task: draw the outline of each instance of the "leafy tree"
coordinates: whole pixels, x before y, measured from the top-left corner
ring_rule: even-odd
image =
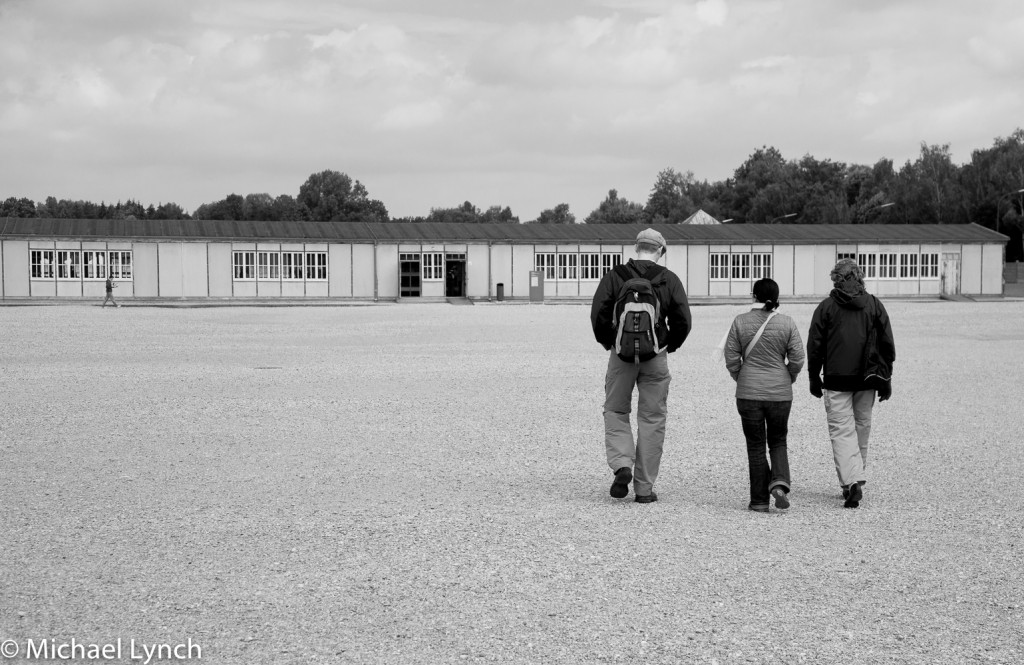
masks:
[[[278,221],[274,209],[274,200],[269,193],[259,193],[255,194],[248,194],[243,198],[242,209],[242,219],[249,221]]]
[[[479,223],[481,220],[481,211],[469,201],[465,201],[461,206],[454,208],[432,208],[425,221],[429,222],[446,223]]]
[[[688,192],[695,180],[693,173],[688,171],[685,175],[679,173],[670,167],[659,173],[644,210],[645,216],[654,224],[676,224],[682,222],[696,211],[696,207]]]
[[[898,174],[903,183],[901,206],[905,206],[908,211],[916,211],[917,215],[909,217],[908,221],[915,223],[963,223],[969,221],[966,211],[962,207],[963,200],[958,169],[952,162],[949,145],[929,145],[922,143],[920,156],[912,163],[908,161]]]
[[[556,205],[553,209],[547,209],[541,212],[534,223],[547,224],[576,224],[576,217],[571,213],[569,204],[561,203]]]
[[[610,224],[641,224],[646,222],[644,207],[638,203],[630,202],[623,198],[619,198],[616,190],[612,188],[604,201],[600,204],[598,208],[591,212],[585,220],[587,224],[605,223]]]
[[[790,180],[791,174],[787,172],[787,162],[776,148],[766,146],[757,150],[742,164],[735,171],[731,181],[730,204],[730,216],[738,221],[765,222],[776,216],[795,212],[788,201],[789,186],[785,183]]]
[[[369,199],[367,189],[358,181],[354,181],[347,175],[338,171],[326,170],[321,172],[312,174],[300,188],[297,199],[298,205],[309,209],[309,219],[313,221],[350,221],[381,222],[388,221],[387,209],[382,202]]]
[[[513,215],[510,207],[501,208],[500,206],[491,206],[481,216],[480,222],[485,223],[519,223],[519,218]]]
[[[37,217],[36,205],[31,199],[25,198],[18,198],[11,196],[0,204],[0,216],[4,217],[33,218]]]

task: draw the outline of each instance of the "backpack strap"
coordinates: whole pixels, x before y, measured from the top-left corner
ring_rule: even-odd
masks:
[[[613,269],[620,278],[626,281],[634,277],[634,271],[630,270],[629,264],[617,264]]]
[[[777,314],[777,311],[772,311],[757,331],[755,335],[745,349],[741,358],[744,361],[749,357],[751,352],[761,337],[771,319]]]

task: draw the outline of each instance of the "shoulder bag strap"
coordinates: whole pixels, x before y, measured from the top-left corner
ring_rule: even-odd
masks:
[[[746,347],[742,357],[744,361],[749,355],[761,337],[769,322],[777,313],[776,311],[772,311],[768,316],[764,323],[760,327],[750,343]]]

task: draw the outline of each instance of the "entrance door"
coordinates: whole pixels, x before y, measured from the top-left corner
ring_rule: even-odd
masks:
[[[421,296],[421,267],[419,254],[400,254],[400,297],[417,297]]]
[[[466,264],[465,259],[446,259],[446,284],[445,293],[446,297],[465,297],[465,282]]]
[[[946,295],[958,295],[960,292],[960,254],[954,253],[943,253],[943,259],[941,279],[942,287],[942,293]]]

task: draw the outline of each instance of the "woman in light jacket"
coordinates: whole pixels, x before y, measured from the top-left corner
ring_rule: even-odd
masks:
[[[766,278],[755,282],[752,295],[763,306],[737,316],[730,327],[724,351],[726,366],[736,383],[736,400],[746,441],[749,466],[750,490],[749,510],[769,513],[770,496],[774,497],[776,509],[789,508],[790,474],[787,450],[788,421],[793,398],[792,387],[805,362],[804,346],[794,321],[787,315],[775,312],[779,305],[779,288],[776,282]],[[752,348],[748,348],[764,324],[764,329]]]

